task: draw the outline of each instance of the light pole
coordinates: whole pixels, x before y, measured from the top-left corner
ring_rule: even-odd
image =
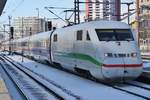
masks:
[[[140,13],[139,2],[139,0],[136,0],[136,9],[137,15],[136,13],[137,26],[137,35],[138,45],[140,48],[140,29],[138,28],[140,28],[139,21],[140,16],[139,18]]]
[[[38,15],[37,14],[38,20],[37,31],[38,33],[39,31],[39,8],[36,8]]]
[[[6,25],[5,24],[3,25],[4,31],[4,42],[6,40],[6,36],[5,31]],[[4,47],[4,52],[5,50],[5,45]]]

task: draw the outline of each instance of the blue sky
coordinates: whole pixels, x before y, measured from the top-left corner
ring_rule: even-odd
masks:
[[[51,6],[66,7],[73,7],[73,0],[7,0],[6,7],[5,5],[4,12],[0,18],[0,22],[4,21],[8,19],[8,16],[12,16],[13,18],[19,16],[37,16],[37,12],[36,8],[39,8],[39,12],[41,13],[39,13],[41,17],[54,17],[53,15],[43,8],[46,6]],[[57,14],[60,14],[60,10],[57,10]],[[62,17],[65,14],[61,14]],[[56,12],[56,10],[52,10],[55,12]]]
[[[36,8],[39,8],[40,16],[41,17],[45,17],[47,18],[56,17],[54,16],[46,10],[45,11],[44,7],[49,6],[66,7],[72,8],[74,3],[73,4],[74,0],[7,0],[7,1],[6,5],[4,9],[4,13],[0,17],[0,24],[4,23],[8,23],[8,16],[12,16],[12,18],[25,16],[37,16],[37,12]],[[66,16],[65,15],[64,13],[61,13],[61,10],[52,10],[56,13],[62,17]],[[122,0],[122,2],[130,2],[135,0]],[[84,8],[84,5],[81,7]],[[83,1],[85,0],[80,0]],[[124,10],[126,10],[125,8]]]

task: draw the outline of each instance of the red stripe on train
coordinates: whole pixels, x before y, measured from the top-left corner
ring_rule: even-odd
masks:
[[[104,64],[101,66],[109,68],[124,67],[130,68],[135,67],[142,67],[143,64],[142,63],[140,64]]]

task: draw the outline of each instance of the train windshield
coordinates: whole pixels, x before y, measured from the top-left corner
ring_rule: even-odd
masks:
[[[108,30],[104,29],[96,29],[96,32],[98,37],[100,41],[134,41],[134,39],[132,33],[130,29],[106,29]]]

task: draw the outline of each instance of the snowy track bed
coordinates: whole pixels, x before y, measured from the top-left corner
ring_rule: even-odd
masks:
[[[148,100],[150,99],[150,85],[148,84],[146,84],[141,82],[133,81],[129,81],[131,82],[126,82],[123,84],[121,84],[114,86],[114,88],[119,89],[122,91],[126,92],[130,94],[133,94],[134,95],[142,98]]]
[[[58,99],[59,100],[64,98],[57,96],[55,93],[55,95],[52,93],[42,85],[36,81],[31,77],[27,74],[16,67],[14,64],[7,60],[6,62],[6,59],[3,57],[1,57],[1,61],[4,61],[2,62],[1,62],[1,66],[2,66],[4,70],[11,79],[21,93],[23,97],[23,99],[28,100],[54,100]]]
[[[23,65],[23,69],[28,70],[28,73],[32,73],[32,76],[36,77],[37,79],[41,79],[37,77],[44,77],[42,78],[46,80],[45,81],[41,80],[42,81],[49,86],[50,84],[54,84],[61,88],[59,91],[57,90],[54,91],[61,93],[66,93],[62,95],[64,95],[64,98],[66,94],[71,96],[64,99],[74,100],[72,99],[90,100],[97,100],[101,99],[106,100],[111,99],[118,100],[122,99],[123,100],[144,100],[148,98],[140,96],[139,95],[147,96],[147,93],[143,94],[135,95],[136,93],[136,91],[131,91],[127,92],[128,90],[129,89],[133,87],[127,85],[119,86],[109,86],[91,81],[77,76],[72,74],[67,73],[63,71],[49,67],[50,66],[43,65],[33,61],[23,58],[23,62],[20,61],[22,61],[22,57],[18,56],[9,56],[19,63]],[[132,92],[134,93],[129,93]]]

